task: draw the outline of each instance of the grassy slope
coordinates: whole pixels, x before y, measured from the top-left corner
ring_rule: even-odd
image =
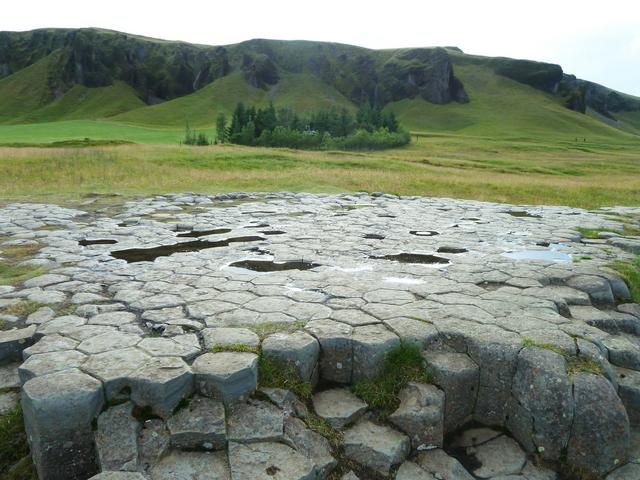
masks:
[[[272,100],[276,106],[288,106],[300,112],[318,108],[334,106],[347,108],[351,110],[356,108],[336,90],[309,74],[289,74],[283,77],[279,83],[267,90],[258,89],[245,82],[240,73],[234,73],[218,80],[192,94],[157,105],[144,107],[113,117],[112,120],[132,124],[184,127],[187,120],[193,125],[199,127],[212,126],[219,111],[230,113],[239,100],[247,104],[256,104],[263,105]]]
[[[623,124],[624,128],[628,128],[632,129],[636,132],[640,132],[640,111],[636,111],[634,112],[626,112],[621,114],[619,113],[615,114],[620,123]]]
[[[49,65],[57,58],[58,52],[53,52],[48,56],[10,76],[0,80],[0,123],[14,121],[18,118],[42,107],[50,100],[50,93],[46,83],[49,72]]]
[[[61,97],[40,109],[24,115],[12,121],[12,123],[25,123],[48,122],[62,120],[87,119],[98,119],[119,114],[146,105],[130,86],[123,82],[117,81],[112,86],[94,88],[90,88],[79,85],[75,85]]]
[[[414,131],[431,132],[445,132],[465,135],[536,139],[555,139],[574,140],[577,136],[591,140],[631,140],[628,135],[589,116],[574,112],[561,105],[557,99],[550,95],[523,84],[495,74],[490,68],[478,65],[455,65],[456,74],[463,82],[471,100],[469,104],[459,104],[435,105],[419,99],[403,100],[392,104],[388,107],[397,114],[401,122]]]

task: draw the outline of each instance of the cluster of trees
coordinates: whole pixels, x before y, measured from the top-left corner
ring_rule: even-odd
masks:
[[[272,103],[265,108],[247,107],[241,103],[237,103],[229,125],[224,114],[219,114],[216,121],[216,135],[213,143],[232,143],[246,145],[298,148],[303,149],[381,149],[407,145],[411,136],[401,128],[394,114],[371,106],[367,104],[360,108],[355,116],[345,109],[323,109],[301,116],[286,107],[276,110]],[[204,135],[191,132],[190,143],[186,134],[184,143],[200,145],[202,140],[207,145],[209,141]]]
[[[190,145],[205,146],[212,144],[209,138],[204,132],[199,132],[190,128],[188,121],[185,130],[185,135],[181,143],[183,144]]]

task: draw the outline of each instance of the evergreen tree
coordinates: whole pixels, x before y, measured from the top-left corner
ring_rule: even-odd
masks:
[[[255,145],[256,141],[256,131],[254,122],[251,120],[249,120],[239,133],[237,143],[244,145]]]
[[[399,124],[394,113],[390,111],[382,112],[381,127],[386,128],[390,132],[397,132],[399,128]]]
[[[226,115],[222,112],[220,112],[217,117],[216,122],[216,143],[222,144],[226,142],[227,138]]]
[[[270,102],[268,107],[263,111],[263,116],[262,120],[263,124],[263,128],[271,132],[278,124],[277,114],[272,102]]]
[[[240,133],[246,124],[247,122],[247,114],[244,106],[242,102],[239,102],[236,106],[232,118],[231,125],[229,131],[229,137],[232,142],[236,141],[235,139]]]

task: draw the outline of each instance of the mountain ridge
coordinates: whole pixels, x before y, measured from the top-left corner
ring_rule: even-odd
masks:
[[[607,125],[635,134],[640,134],[640,99],[565,73],[559,65],[529,60],[470,55],[455,47],[402,48],[378,50],[338,43],[297,40],[254,39],[230,45],[210,46],[179,41],[156,39],[104,29],[41,29],[24,32],[0,32],[0,123],[26,123],[77,118],[112,118],[117,121],[153,122],[157,111],[171,121],[177,114],[180,122],[187,120],[189,110],[199,110],[198,122],[205,121],[197,102],[205,102],[212,110],[229,111],[229,105],[246,97],[258,103],[272,101],[282,106],[288,101],[294,109],[334,107],[352,109],[366,102],[389,108],[404,102],[447,107],[451,110],[462,111],[475,101],[483,101],[484,91],[475,87],[471,95],[460,72],[465,71],[467,79],[485,76],[491,71],[497,79],[504,78],[545,93],[543,101],[553,102]]]

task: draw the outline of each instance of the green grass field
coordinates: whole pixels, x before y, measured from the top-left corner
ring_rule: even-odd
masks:
[[[184,135],[184,127],[180,129],[166,129],[134,125],[130,125],[103,120],[69,120],[65,121],[14,125],[0,125],[0,145],[14,143],[40,143],[44,144],[68,140],[80,140],[87,138],[94,140],[121,140],[144,144],[177,144]]]
[[[0,148],[0,197],[5,200],[72,201],[92,192],[130,195],[188,191],[211,192],[236,191],[276,191],[283,190],[316,192],[379,191],[401,194],[454,197],[513,203],[570,205],[589,208],[607,205],[638,205],[640,201],[640,163],[638,159],[639,144],[592,144],[586,147],[581,143],[515,141],[451,135],[418,136],[407,148],[377,152],[317,152],[230,146],[193,147],[173,145],[127,145],[111,147],[73,148]]]

